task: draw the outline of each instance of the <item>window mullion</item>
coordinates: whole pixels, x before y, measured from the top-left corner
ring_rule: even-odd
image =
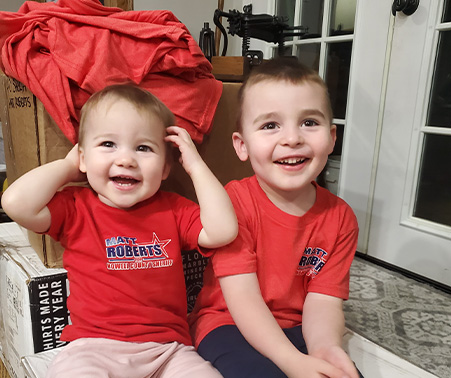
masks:
[[[327,60],[327,43],[324,38],[327,37],[329,33],[331,2],[333,0],[324,0],[323,15],[323,20],[321,36],[320,49],[319,73],[324,80],[326,76]]]

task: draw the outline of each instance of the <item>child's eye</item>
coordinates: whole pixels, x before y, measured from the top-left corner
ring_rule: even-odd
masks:
[[[153,151],[151,147],[145,145],[141,145],[137,147],[137,151],[142,152],[151,152]]]
[[[115,146],[114,142],[110,141],[103,141],[100,145],[103,147],[111,148]]]
[[[311,119],[306,119],[308,120],[303,121],[302,125],[308,127],[310,127],[318,125],[318,122],[315,121]]]
[[[265,123],[261,128],[263,130],[272,130],[277,128],[277,124],[274,122],[267,122],[269,123]]]

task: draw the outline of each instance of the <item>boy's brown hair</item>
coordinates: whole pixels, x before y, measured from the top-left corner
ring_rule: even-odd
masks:
[[[264,62],[260,65],[253,68],[241,87],[238,96],[238,103],[239,105],[237,119],[237,131],[242,132],[242,124],[241,122],[243,110],[243,105],[246,89],[258,83],[266,81],[272,81],[276,82],[285,81],[292,84],[303,84],[308,82],[320,85],[324,90],[324,95],[329,119],[332,124],[333,114],[327,86],[317,72],[302,64],[294,57],[279,57]]]
[[[101,103],[106,99],[111,100],[116,100],[123,99],[135,106],[138,111],[158,117],[162,122],[165,127],[175,125],[175,118],[172,112],[155,96],[146,90],[133,84],[115,84],[106,87],[92,95],[84,105],[82,108],[78,135],[79,135],[78,145],[83,147],[86,123],[86,120],[91,111],[95,109]]]

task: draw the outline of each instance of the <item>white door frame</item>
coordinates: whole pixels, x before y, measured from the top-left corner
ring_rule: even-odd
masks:
[[[359,0],[357,6],[348,100],[347,119],[344,136],[339,186],[339,196],[346,200],[356,214],[360,228],[358,252],[367,253],[370,220],[373,202],[373,194],[377,165],[380,136],[384,111],[385,95],[390,55],[390,50],[394,18],[391,13],[392,0],[363,1]]]

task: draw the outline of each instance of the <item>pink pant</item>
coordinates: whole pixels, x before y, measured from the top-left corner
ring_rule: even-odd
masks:
[[[147,377],[158,378],[218,378],[222,376],[211,364],[200,357],[192,346],[188,346],[174,342],[166,344],[161,344],[152,342],[142,343],[135,343],[99,338],[86,338],[76,340],[70,343],[54,358],[47,374],[47,378],[63,377],[68,378],[79,378],[83,377],[96,378],[143,378]]]

